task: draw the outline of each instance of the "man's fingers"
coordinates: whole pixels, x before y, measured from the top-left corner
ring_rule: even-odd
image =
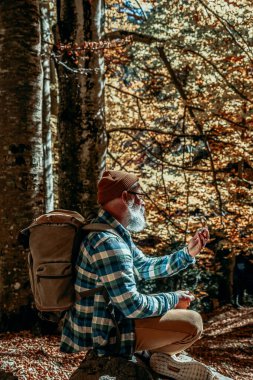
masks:
[[[199,235],[205,239],[207,241],[208,241],[210,237],[209,232],[210,231],[206,228],[199,228],[201,229],[197,229],[199,230],[197,231]]]
[[[198,232],[197,234],[196,243],[197,241],[200,245],[200,249],[204,247],[206,245],[207,241],[207,240],[202,234]]]
[[[209,233],[208,228],[200,228],[202,229],[198,229],[194,236],[191,238],[188,244],[188,249],[191,256],[195,256],[200,253],[203,247],[204,248],[207,243],[209,239]]]
[[[195,298],[189,291],[185,291],[181,293],[181,295],[180,299],[181,299],[189,301],[189,302],[194,300]]]
[[[198,235],[194,235],[192,239],[190,240],[189,245],[190,245],[192,249],[193,247],[194,249],[195,245],[196,247],[199,241]]]
[[[196,298],[192,295],[184,295],[184,297],[183,295],[181,299],[185,301],[189,301],[190,302],[194,300]]]
[[[199,250],[202,248],[203,244],[201,238],[200,239],[199,235],[196,235],[193,239],[193,245],[191,247],[192,249]]]
[[[203,247],[206,243],[206,239],[201,235],[199,235],[199,240]]]

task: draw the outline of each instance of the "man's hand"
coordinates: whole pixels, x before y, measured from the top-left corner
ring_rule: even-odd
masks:
[[[191,239],[189,242],[187,246],[189,254],[193,257],[194,257],[198,254],[199,254],[203,247],[205,246],[209,239],[209,233],[208,228],[200,228]]]
[[[176,304],[175,309],[186,309],[190,306],[191,300],[192,302],[195,298],[189,291],[185,291],[179,290],[175,292],[177,295],[179,299],[179,301],[177,305]]]

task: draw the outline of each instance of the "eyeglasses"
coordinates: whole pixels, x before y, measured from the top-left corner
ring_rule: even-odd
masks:
[[[131,194],[138,195],[140,199],[141,198],[146,197],[148,196],[144,193],[137,192],[131,191],[126,191]]]

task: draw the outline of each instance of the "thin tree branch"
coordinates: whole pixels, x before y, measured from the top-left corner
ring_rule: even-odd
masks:
[[[109,33],[105,36],[109,39],[113,39],[131,35],[133,37],[133,41],[141,42],[145,44],[151,45],[153,43],[163,44],[167,42],[165,39],[160,39],[149,35],[121,30]],[[207,61],[211,65],[212,65],[219,74],[225,80],[229,87],[241,97],[245,100],[249,101],[249,102],[253,103],[250,99],[249,99],[243,94],[232,84],[230,84],[224,76],[218,69],[214,64],[205,57],[199,53],[190,49],[186,49],[183,46],[175,45],[175,47],[185,51],[187,50],[192,53],[198,55],[203,59]],[[224,120],[240,128],[244,129],[248,129],[248,128],[223,116],[219,114],[210,111],[212,115]],[[186,100],[186,96],[184,94],[184,89],[183,92],[178,88],[182,87],[173,70],[170,71],[170,74],[173,79],[174,83],[177,83],[178,89],[183,99]],[[202,108],[202,107],[190,105],[188,101],[188,107],[194,110],[194,109],[200,112],[206,112],[208,111]],[[157,46],[157,49],[163,49],[163,46]]]
[[[215,113],[213,113],[211,112],[212,115],[225,121],[226,121],[231,124],[241,129],[246,130],[250,130],[250,128],[246,126],[241,123],[236,122],[222,115]]]
[[[121,89],[117,87],[110,84],[106,84],[106,87],[109,87],[115,89],[117,91],[130,96],[137,99],[138,100],[142,102],[143,102],[147,101],[148,103],[148,99],[144,99],[132,93]]]
[[[144,44],[150,45],[154,43],[164,43],[167,41],[164,39],[160,39],[146,34],[134,32],[132,31],[119,30],[111,32],[105,34],[105,39],[111,40],[128,36],[132,36],[133,40],[137,42],[146,43]]]
[[[142,115],[140,103],[138,99],[137,98],[137,102],[138,112],[142,122],[146,129],[147,128],[148,128],[146,124],[146,122],[143,117]]]
[[[124,168],[120,161],[113,156],[113,155],[109,150],[108,148],[107,153],[111,159],[115,162],[120,166],[121,170]]]
[[[209,170],[205,169],[186,167],[179,165],[170,163],[170,162],[166,160],[161,158],[156,155],[150,150],[149,150],[147,146],[140,142],[140,140],[136,138],[132,135],[126,131],[121,131],[126,134],[139,144],[143,149],[144,150],[152,156],[151,161],[152,159],[155,163],[157,160],[161,162],[165,163],[170,167],[176,168],[179,169],[183,169],[187,171],[194,172],[213,173],[213,170]],[[222,172],[220,171],[215,171],[218,172]]]
[[[190,187],[190,177],[188,180],[185,171],[183,171],[183,173],[186,185],[187,185],[186,204],[186,222],[184,238],[184,243],[186,243],[187,233],[189,222],[189,205]],[[182,130],[185,135],[186,112],[187,110],[186,105],[184,108],[183,121]],[[185,149],[183,149],[183,166],[186,166],[184,165],[185,161]],[[184,148],[186,145],[185,136],[183,139],[184,143]]]
[[[135,0],[135,1],[139,7],[140,8],[145,20],[147,20],[148,19],[146,14],[138,0]]]
[[[143,66],[143,67],[139,65],[136,62],[135,67],[138,69],[153,76],[154,78],[157,77],[161,77],[166,79],[170,79],[170,76],[160,72],[158,73],[151,68],[147,67],[148,66]],[[143,63],[145,63],[144,61]]]
[[[185,92],[179,80],[178,80],[172,67],[169,60],[168,60],[163,48],[161,47],[157,47],[161,60],[163,61],[170,74],[175,86],[177,89],[183,100],[187,103],[187,97]],[[210,159],[211,168],[213,173],[214,185],[216,192],[218,200],[221,220],[221,224],[222,222],[222,201],[220,192],[218,187],[215,168],[211,150],[210,149],[208,142],[205,136],[204,136],[203,141],[204,143]],[[194,113],[193,109],[187,106],[190,115],[196,126],[198,130],[201,135],[204,135],[202,127],[200,123],[198,121]]]
[[[161,171],[162,175],[162,179],[164,191],[166,199],[166,210],[168,210],[170,215],[171,211],[170,204],[170,201],[166,185],[164,175],[164,163],[161,163],[162,170]]]
[[[232,90],[243,99],[248,101],[251,103],[253,103],[253,101],[250,99],[240,91],[231,83],[229,82],[225,76],[212,61],[207,58],[202,54],[194,50],[183,47],[183,46],[178,45],[176,46],[184,52],[188,52],[192,54],[196,55],[203,59],[203,61],[204,61],[213,67],[214,69],[220,76],[231,90]]]
[[[158,207],[156,202],[152,200],[152,198],[148,195],[150,194],[145,193],[145,195],[149,200],[150,202],[165,219],[165,221],[172,225],[177,231],[184,234],[186,232],[174,222],[171,220],[172,214],[167,214],[164,209],[161,209]],[[114,162],[115,162],[120,166],[121,170],[124,170],[126,165],[126,163],[123,165],[114,157],[110,151],[108,151],[108,154]]]
[[[169,131],[165,131],[158,129],[145,127],[147,128],[139,127],[119,127],[115,128],[112,128],[106,131],[110,134],[120,132],[124,133],[124,131],[146,132],[150,132],[168,136],[173,137],[184,138],[188,138],[193,139],[191,138],[197,137],[201,139],[205,137],[209,140],[216,142],[214,143],[219,143],[224,144],[228,146],[236,146],[236,144],[232,142],[226,141],[220,139],[219,140],[217,135],[216,134],[212,134],[206,133],[205,135],[197,134],[190,134],[184,133],[186,134],[180,133],[174,133]]]
[[[233,40],[248,57],[251,62],[252,62],[252,58],[240,43],[239,43],[231,32],[229,28],[231,28],[243,41],[246,45],[248,47],[249,47],[242,34],[236,30],[232,24],[221,16],[219,15],[207,5],[204,1],[200,0],[198,0],[200,4],[202,4],[203,7],[216,17],[224,27]]]
[[[120,38],[123,36],[132,35],[133,41],[141,42],[150,45],[153,43],[159,43],[156,47],[161,59],[165,65],[171,77],[171,78],[181,97],[184,101],[187,107],[188,111],[196,126],[200,134],[203,138],[204,143],[210,159],[211,170],[196,169],[185,167],[178,165],[174,165],[158,157],[152,152],[146,149],[147,152],[158,160],[162,162],[166,162],[167,166],[175,167],[179,169],[183,169],[189,171],[212,172],[213,176],[213,182],[216,192],[219,206],[221,221],[222,224],[222,214],[223,204],[218,186],[216,174],[218,171],[215,170],[214,162],[207,138],[203,131],[201,124],[198,121],[194,112],[195,107],[191,107],[190,105],[187,105],[187,96],[170,63],[166,56],[163,46],[159,45],[159,44],[167,42],[163,39],[159,39],[148,35],[137,33],[132,33],[125,31],[116,31],[118,32],[113,32],[106,35],[107,38]],[[193,54],[199,55],[202,59],[213,67],[223,79],[228,86],[230,88],[241,97],[246,100],[252,103],[253,102],[249,99],[242,93],[232,84],[228,81],[216,66],[209,60],[200,53],[196,52],[192,50],[180,47],[181,50],[187,51]],[[125,133],[135,140],[138,144],[143,145],[140,141],[134,138],[131,134],[124,130],[123,133]],[[216,117],[222,118],[222,115],[215,114]],[[237,123],[231,122],[235,125],[239,126]],[[239,125],[241,129],[243,127]]]
[[[135,157],[136,156],[133,156],[125,162],[123,167],[125,167],[129,164],[134,161]],[[143,153],[147,148],[147,146],[143,146],[143,148],[138,151],[138,153],[139,155]],[[152,146],[152,144],[148,145],[151,146]],[[118,143],[118,140],[117,141]]]
[[[159,129],[154,128],[150,128],[146,127],[145,128],[141,127],[121,127],[117,128],[112,128],[108,130],[106,130],[110,133],[120,132],[127,131],[142,131],[151,132],[159,134],[169,135],[174,137],[196,137],[201,135],[193,134],[195,135],[187,134],[189,135],[171,133],[167,131],[163,131]],[[216,136],[215,134],[214,136]],[[171,126],[172,128],[172,125]]]

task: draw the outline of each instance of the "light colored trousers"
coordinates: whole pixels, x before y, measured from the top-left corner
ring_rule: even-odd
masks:
[[[135,351],[140,351],[147,350],[153,352],[162,352],[170,355],[178,353],[190,347],[195,341],[199,339],[203,330],[203,323],[200,314],[191,310],[179,309],[175,309],[169,311],[161,317],[155,317],[135,320],[135,326],[136,342]]]

